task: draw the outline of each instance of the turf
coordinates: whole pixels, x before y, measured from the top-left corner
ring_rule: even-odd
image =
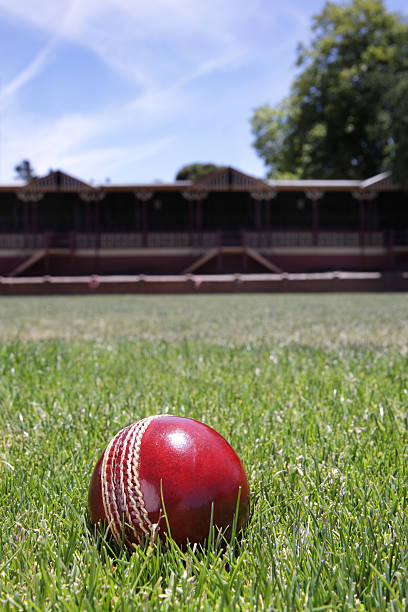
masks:
[[[275,610],[359,610],[406,609],[408,588],[407,493],[408,453],[408,296],[389,295],[126,297],[1,299],[0,312],[0,608],[38,610]],[[163,551],[155,542],[140,548],[132,556],[95,538],[88,528],[86,503],[88,483],[95,461],[112,435],[126,424],[158,412],[190,416],[206,422],[226,437],[241,456],[249,477],[252,496],[251,520],[246,532],[229,546],[182,552],[171,544]]]

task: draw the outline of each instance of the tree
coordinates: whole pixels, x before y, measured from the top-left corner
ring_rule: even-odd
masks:
[[[27,183],[31,181],[35,176],[34,171],[29,160],[22,160],[20,164],[16,165],[14,169],[18,177],[23,180]]]
[[[299,45],[296,65],[302,70],[294,80],[289,96],[276,108],[264,105],[256,109],[251,121],[255,148],[268,168],[268,175],[276,178],[288,176],[307,178],[363,178],[387,170],[393,170],[396,179],[403,180],[408,168],[408,125],[407,121],[408,63],[408,25],[396,14],[386,11],[382,0],[354,0],[341,4],[326,2],[322,12],[313,18],[312,32],[314,36],[309,46]]]
[[[391,169],[396,180],[408,186],[408,74],[403,78],[399,79],[392,87],[391,83],[389,95],[390,105],[393,110],[392,114],[391,129],[391,146],[390,144]]]
[[[192,164],[183,166],[177,173],[176,180],[189,180],[194,181],[204,177],[210,174],[223,167],[212,163],[201,163],[197,162]]]

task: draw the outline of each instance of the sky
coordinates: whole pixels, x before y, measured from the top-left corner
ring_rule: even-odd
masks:
[[[194,162],[211,162],[231,166],[255,176],[264,177],[266,170],[253,148],[250,121],[255,108],[265,103],[276,104],[287,95],[296,72],[296,45],[310,41],[312,17],[322,9],[324,0],[0,0],[0,184],[16,182],[14,167],[23,159],[29,159],[37,175],[44,175],[51,169],[60,169],[81,179],[96,183],[148,183],[154,181],[172,181],[181,166]],[[408,0],[385,0],[386,9],[408,15]]]

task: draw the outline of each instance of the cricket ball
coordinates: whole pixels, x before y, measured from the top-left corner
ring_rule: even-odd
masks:
[[[156,415],[141,420],[120,430],[106,448],[97,462],[91,479],[88,499],[90,520],[93,525],[102,524],[119,544],[124,541],[129,548],[140,543],[143,536],[150,537],[157,532],[163,541],[169,528],[171,536],[179,546],[184,547],[188,543],[202,543],[208,538],[211,522],[216,530],[222,530],[226,537],[230,537],[235,515],[237,532],[247,523],[249,511],[249,491],[247,478],[240,459],[226,440],[209,426],[189,418],[165,415]]]

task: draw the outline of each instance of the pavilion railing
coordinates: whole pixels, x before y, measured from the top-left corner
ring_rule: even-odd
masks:
[[[390,238],[391,246],[408,246],[408,229],[406,230],[402,230],[394,232],[392,232],[392,234]]]
[[[90,234],[80,233],[76,234],[76,248],[99,248],[103,249],[116,248],[128,249],[131,248],[184,248],[199,247],[210,248],[218,245],[218,236],[217,232],[204,232],[200,233],[178,232],[166,232],[128,233],[124,232],[118,233],[103,232],[99,234]]]
[[[28,250],[64,248],[74,251],[80,249],[131,249],[154,248],[162,249],[171,248],[196,248],[205,249],[219,247],[237,246],[258,249],[283,248],[381,248],[408,247],[408,229],[396,231],[377,231],[373,232],[345,231],[313,231],[279,230],[274,231],[198,232],[116,232],[89,233],[84,232],[50,233],[32,233],[0,232],[0,250]]]
[[[147,234],[146,246],[152,248],[179,247],[177,248],[190,247],[215,247],[218,243],[218,236],[217,232],[183,232],[176,232],[172,233],[160,232],[152,232]]]
[[[276,231],[264,232],[248,231],[244,233],[245,246],[252,248],[294,247],[306,247],[313,246],[313,233],[305,231]]]
[[[2,232],[0,235],[0,249],[7,250],[34,250],[46,248],[47,242],[46,234],[30,233],[26,234],[22,233],[10,233]]]
[[[370,247],[383,247],[388,245],[387,232],[364,232],[364,234],[358,231],[293,231],[279,230],[281,231],[260,232],[250,231],[245,233],[245,242],[246,246],[254,248],[294,248],[319,247],[323,248]]]

